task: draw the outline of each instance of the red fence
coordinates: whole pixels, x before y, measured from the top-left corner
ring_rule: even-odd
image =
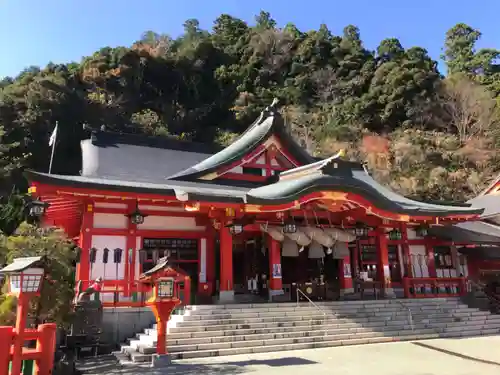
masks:
[[[403,281],[404,292],[406,298],[431,298],[440,297],[463,296],[467,291],[467,285],[466,278],[462,277],[456,278],[404,278]]]
[[[9,365],[11,361],[27,361],[31,360],[35,361],[34,375],[51,375],[54,364],[54,357],[56,342],[56,324],[41,324],[37,330],[29,329],[25,330],[21,338],[12,326],[0,326],[0,375],[4,375],[9,374]],[[24,348],[24,341],[36,340],[36,348]],[[21,341],[22,350],[20,357],[14,355],[14,347]],[[20,375],[18,374],[10,374],[13,375]]]

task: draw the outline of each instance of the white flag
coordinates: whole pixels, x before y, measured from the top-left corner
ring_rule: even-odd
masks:
[[[49,142],[49,146],[53,146],[56,140],[58,127],[58,123],[56,121],[56,125],[50,137]]]

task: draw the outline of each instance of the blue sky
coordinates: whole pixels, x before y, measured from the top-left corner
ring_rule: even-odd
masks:
[[[327,24],[332,31],[338,35],[346,24],[354,24],[360,28],[363,40],[368,48],[375,49],[381,39],[397,36],[405,47],[417,45],[426,48],[434,59],[439,59],[446,30],[458,22],[465,22],[482,31],[483,37],[480,46],[500,48],[500,26],[496,26],[500,12],[500,0],[484,0],[472,3],[465,0],[342,0],[300,0],[193,0],[189,1],[153,0],[88,0],[84,1],[66,0],[0,0],[0,77],[17,75],[23,68],[32,65],[44,66],[50,61],[57,63],[76,61],[102,47],[107,46],[129,45],[139,38],[144,31],[150,30],[175,36],[182,32],[182,23],[189,18],[197,18],[203,28],[210,28],[216,17],[222,13],[227,13],[253,23],[254,16],[262,9],[270,12],[280,26],[292,21],[302,30],[316,28],[322,23]]]

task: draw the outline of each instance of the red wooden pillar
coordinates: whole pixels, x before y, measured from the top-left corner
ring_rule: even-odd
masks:
[[[208,294],[211,295],[214,293],[215,287],[215,279],[216,281],[215,268],[216,265],[215,260],[215,239],[212,235],[207,238],[207,262],[206,266],[207,268],[206,272],[207,274],[207,278]]]
[[[233,278],[233,241],[232,236],[228,227],[224,225],[221,225],[220,232],[220,280],[219,297],[221,301],[234,301]]]
[[[140,275],[135,275],[136,267],[136,261],[140,261],[136,257],[137,249],[136,248],[137,244],[136,235],[137,225],[132,223],[130,219],[128,219],[127,227],[128,231],[126,241],[126,248],[125,253],[123,256],[125,260],[124,277],[125,284],[124,295],[126,297],[130,297],[132,291],[135,291],[137,286],[135,282],[136,278]],[[132,212],[135,208],[135,205],[129,204],[128,207],[128,212]],[[116,275],[117,279],[119,279],[119,275]]]
[[[0,326],[0,374],[8,374],[9,368],[9,363],[11,360],[11,346],[13,342],[13,339],[15,335],[14,331],[14,327],[8,326]]]
[[[378,262],[377,266],[378,278],[381,283],[382,287],[382,292],[385,297],[394,297],[394,292],[392,288],[390,272],[388,252],[388,241],[387,236],[383,228],[379,228],[376,232],[376,239],[378,254]]]
[[[198,266],[199,276],[198,285],[198,289],[197,293],[206,296],[210,296],[212,292],[211,290],[209,276],[209,247],[208,243],[210,240],[210,238],[204,237],[200,239],[198,247]]]
[[[79,242],[81,250],[79,262],[76,268],[76,282],[83,280],[83,289],[85,289],[91,284],[89,283],[90,277],[90,251],[92,244],[93,213],[93,203],[86,203],[82,219],[82,223]]]
[[[408,243],[408,229],[406,223],[402,223],[400,228],[402,236],[402,252],[404,260],[403,264],[406,268],[405,271],[406,277],[412,278],[413,277],[412,266],[412,261],[410,253],[410,247]],[[404,277],[405,276],[403,273],[402,277]]]
[[[341,295],[352,293],[354,293],[353,283],[351,269],[351,258],[349,254],[341,259],[340,264],[339,271],[340,291]]]
[[[269,285],[269,294],[271,300],[273,296],[281,295],[283,294],[282,279],[281,254],[280,252],[281,244],[268,235],[269,266],[270,267],[269,276],[270,274]]]

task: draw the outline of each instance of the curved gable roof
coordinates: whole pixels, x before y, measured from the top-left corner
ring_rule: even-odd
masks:
[[[230,145],[214,155],[184,170],[169,177],[169,179],[189,180],[199,178],[229,164],[239,160],[244,156],[255,149],[274,134],[282,143],[283,147],[302,165],[311,163],[316,160],[304,150],[288,133],[285,128],[283,119],[277,110],[277,99],[272,104],[263,111],[258,119],[235,141]]]
[[[427,203],[413,200],[398,194],[374,180],[366,170],[362,164],[343,160],[341,158],[343,151],[327,159],[281,173],[277,182],[248,191],[246,195],[246,203],[261,205],[278,205],[293,202],[301,197],[311,193],[330,190],[346,193],[353,193],[363,197],[380,209],[397,213],[419,216],[425,216],[472,215],[478,215],[482,213],[483,209],[463,205],[457,206]]]

